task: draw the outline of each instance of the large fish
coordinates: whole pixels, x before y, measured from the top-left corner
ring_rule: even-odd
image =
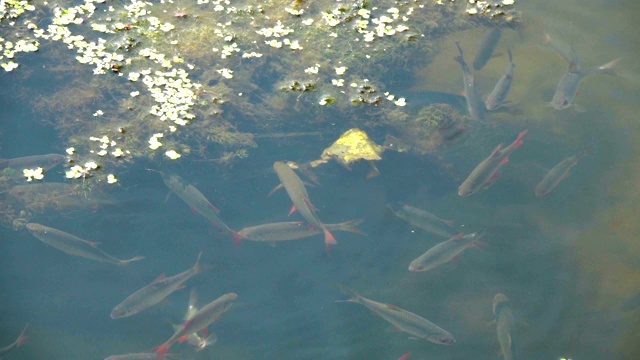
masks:
[[[550,105],[557,110],[561,110],[573,106],[579,111],[583,111],[582,107],[573,103],[573,101],[577,93],[580,83],[587,77],[599,74],[604,74],[615,75],[615,65],[619,62],[620,58],[616,59],[596,68],[585,70],[580,69],[578,56],[574,49],[564,41],[557,36],[552,36],[545,32],[547,40],[563,59],[569,63],[568,71],[564,74],[558,83],[557,87]]]
[[[18,338],[12,343],[7,346],[0,348],[0,360],[4,356],[15,350],[17,348],[23,345],[27,342],[28,338],[26,337],[25,333],[29,325],[28,323],[23,329]]]
[[[407,205],[400,202],[386,204],[387,206],[394,215],[408,222],[412,225],[422,229],[431,234],[447,238],[451,238],[462,233],[454,227],[452,221],[444,220],[424,210]]]
[[[493,303],[493,315],[494,313],[497,329],[497,335],[503,356],[505,360],[511,360],[515,359],[516,348],[512,333],[514,322],[509,300],[503,293],[499,293],[494,296]]]
[[[144,259],[144,257],[139,256],[126,260],[120,260],[108,254],[97,248],[98,243],[85,240],[68,233],[36,223],[29,223],[25,226],[35,237],[47,244],[55,248],[71,255],[82,257],[100,262],[104,262],[116,265],[125,265],[132,262]]]
[[[490,94],[485,101],[485,106],[487,110],[495,110],[499,108],[504,102],[510,90],[513,78],[514,71],[515,65],[512,60],[512,52],[508,49],[507,51],[508,55],[509,63],[506,68],[504,73],[495,86],[493,90]]]
[[[48,182],[13,186],[9,191],[9,195],[19,201],[23,206],[29,210],[37,212],[41,212],[48,208],[52,208],[58,210],[64,210],[88,208],[96,208],[103,205],[116,205],[117,201],[98,192],[89,192],[80,184],[72,184]]]
[[[453,57],[461,66],[463,73],[463,77],[464,93],[467,105],[467,108],[470,115],[474,120],[483,120],[483,106],[481,106],[481,97],[476,83],[474,74],[471,71],[464,59],[462,50],[458,42],[455,42],[459,52],[459,56]]]
[[[56,154],[48,154],[44,155],[38,155],[7,159],[0,159],[0,173],[9,174],[11,178],[14,179],[23,177],[23,169],[30,169],[41,168],[45,171],[49,170],[65,161],[66,157],[64,155]],[[5,169],[11,169],[13,170],[10,174]]]
[[[195,212],[206,218],[210,223],[219,228],[227,235],[235,239],[236,232],[232,229],[220,218],[219,214],[220,210],[210,203],[206,197],[196,188],[192,185],[185,182],[183,178],[175,174],[169,174],[161,172],[162,179],[169,188],[179,197]]]
[[[588,152],[584,152],[564,159],[549,171],[535,188],[535,194],[537,197],[541,197],[549,193],[553,190],[565,179],[570,175],[570,170],[577,165],[580,159],[588,154]]]
[[[461,196],[469,196],[484,188],[491,186],[500,176],[497,172],[500,167],[504,165],[509,161],[508,157],[512,151],[520,147],[523,143],[522,139],[527,132],[527,130],[525,130],[520,133],[515,141],[504,149],[502,143],[498,145],[491,155],[478,164],[466,179],[460,186],[457,193]]]
[[[162,360],[167,352],[174,343],[179,341],[181,343],[185,342],[192,333],[205,329],[211,324],[219,319],[225,312],[229,310],[237,298],[237,294],[233,293],[228,293],[201,308],[192,318],[187,321],[176,331],[172,337],[162,344],[152,350],[157,353],[157,360]]]
[[[327,252],[330,252],[330,245],[336,244],[336,241],[328,228],[320,221],[312,204],[304,184],[295,172],[287,165],[281,162],[274,162],[274,169],[281,183],[294,205],[293,210],[297,210],[304,219],[310,224],[322,230],[324,234]]]
[[[174,276],[168,278],[163,275],[161,275],[151,283],[133,293],[119,304],[114,307],[110,315],[113,320],[130,316],[145,310],[160,302],[165,298],[175,291],[184,287],[184,283],[192,277],[202,272],[203,268],[200,264],[200,258],[203,252],[200,252],[196,262],[192,268]]]
[[[415,314],[392,305],[378,302],[363,297],[351,289],[341,286],[344,292],[353,296],[346,300],[341,300],[337,302],[349,302],[358,303],[366,307],[390,323],[396,328],[401,331],[406,332],[418,338],[427,340],[436,344],[449,345],[455,343],[455,338],[447,331],[441,328],[435,324]]]
[[[492,57],[495,50],[500,40],[501,36],[501,29],[497,27],[494,27],[486,31],[475,56],[473,60],[473,66],[476,71],[482,69]]]
[[[296,240],[316,235],[322,233],[322,230],[315,227],[311,227],[306,223],[299,221],[293,222],[284,222],[270,223],[244,228],[238,231],[238,235],[243,239],[255,241],[263,241],[273,243],[280,241]],[[363,221],[361,220],[354,220],[336,224],[324,224],[327,229],[331,231],[344,231],[367,235],[355,227]]]
[[[448,262],[460,255],[463,251],[472,246],[484,236],[482,234],[472,233],[464,236],[458,235],[450,239],[440,243],[432,247],[423,254],[411,262],[408,269],[413,272],[421,272],[430,270]]]

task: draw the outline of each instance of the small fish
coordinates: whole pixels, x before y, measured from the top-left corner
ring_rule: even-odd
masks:
[[[166,185],[191,208],[194,212],[199,214],[209,220],[211,224],[221,229],[224,233],[233,238],[236,236],[236,232],[232,229],[222,220],[218,214],[220,210],[210,203],[206,197],[196,188],[192,185],[185,182],[183,178],[175,174],[169,174],[162,172],[161,173],[162,178]]]
[[[176,331],[172,337],[162,344],[152,350],[157,353],[157,360],[162,360],[166,353],[175,342],[183,343],[183,342],[187,341],[189,335],[193,333],[204,329],[217,320],[227,311],[231,308],[234,302],[237,298],[237,294],[233,293],[228,293],[201,308],[191,319],[187,321]]]
[[[508,49],[507,51],[508,55],[509,63],[503,75],[496,84],[493,90],[490,94],[485,101],[485,105],[486,109],[491,111],[499,108],[504,102],[510,90],[513,78],[514,71],[515,65],[512,60],[512,52]]]
[[[451,238],[462,233],[454,227],[452,221],[444,220],[426,211],[398,202],[386,204],[387,206],[394,215],[408,222],[412,225],[422,229],[433,235],[440,236],[446,238]]]
[[[23,176],[22,170],[27,169],[34,169],[39,167],[46,171],[51,169],[64,162],[66,158],[64,155],[56,154],[48,154],[44,155],[38,155],[23,157],[8,159],[0,159],[0,170],[6,169],[8,168],[16,170],[15,176],[11,178],[19,178]]]
[[[2,348],[0,348],[0,359],[4,356],[15,350],[17,348],[23,345],[27,342],[28,338],[26,337],[25,333],[29,325],[27,323],[18,337],[14,342],[9,345]]]
[[[104,359],[106,360],[154,360],[158,357],[156,353],[150,352],[152,353],[134,353],[119,355],[112,355]],[[178,355],[172,354],[166,354],[165,356],[170,359],[179,359]]]
[[[392,305],[378,302],[363,297],[351,289],[341,286],[342,290],[351,296],[351,299],[336,301],[339,302],[349,302],[358,303],[366,307],[393,325],[393,326],[401,331],[406,332],[418,338],[427,340],[436,344],[449,345],[454,343],[455,339],[450,333],[431,322],[415,314]]]
[[[296,222],[285,222],[269,223],[241,229],[238,233],[242,239],[257,241],[275,242],[301,239],[323,233],[322,230],[315,227],[311,227],[307,224],[303,222],[298,221]],[[353,220],[337,224],[324,224],[327,229],[331,231],[344,231],[367,235],[356,228],[363,220]]]
[[[320,220],[317,215],[315,210],[310,201],[309,196],[303,182],[293,170],[287,165],[281,162],[274,162],[274,169],[281,183],[294,205],[292,211],[297,210],[304,219],[310,224],[322,230],[325,237],[326,252],[330,253],[330,245],[336,244],[336,240],[329,230]]]
[[[478,50],[473,60],[473,68],[477,71],[483,68],[491,58],[500,40],[501,36],[501,29],[497,27],[494,27],[486,31]]]
[[[478,164],[466,179],[460,186],[458,190],[459,196],[469,196],[484,188],[487,188],[493,184],[500,176],[497,172],[500,167],[508,163],[508,157],[512,151],[520,147],[523,143],[522,139],[528,130],[525,130],[520,133],[515,141],[511,144],[503,149],[503,143],[499,144],[489,157],[488,157]]]
[[[463,83],[465,91],[464,92],[468,111],[472,119],[477,120],[483,120],[483,108],[481,105],[481,101],[480,94],[478,90],[474,75],[469,68],[464,59],[462,50],[458,42],[455,42],[459,52],[459,56],[453,57],[461,66],[463,73]]]
[[[503,356],[505,360],[513,360],[516,352],[515,342],[512,336],[512,332],[514,324],[513,316],[511,310],[509,299],[502,293],[499,293],[494,296],[493,303],[493,315],[494,313],[497,329],[497,335]]]
[[[215,344],[217,341],[217,334],[212,334],[205,338],[199,335],[197,331],[189,335],[186,342],[193,347],[194,347],[196,352],[200,351],[211,345]],[[190,292],[188,307],[186,314],[185,313],[184,321],[189,321],[196,314],[198,310],[197,305],[198,297],[196,289],[192,288]],[[181,328],[181,325],[173,325],[175,331]],[[153,352],[154,358],[157,355]]]
[[[98,243],[88,241],[62,231],[36,223],[29,223],[25,226],[34,236],[43,242],[55,248],[71,255],[82,257],[100,262],[104,262],[116,265],[125,265],[131,262],[142,260],[145,257],[139,256],[126,260],[120,260],[108,254],[97,248]]]
[[[192,268],[174,276],[168,278],[163,275],[161,275],[151,283],[133,293],[119,304],[114,307],[110,315],[111,319],[117,319],[127,317],[138,313],[147,309],[160,302],[172,293],[184,287],[184,284],[187,280],[203,271],[200,261],[202,253],[201,251],[196,262]]]
[[[537,197],[541,197],[549,193],[553,190],[565,179],[570,175],[570,170],[577,165],[580,159],[588,154],[588,152],[584,152],[564,159],[549,171],[535,188],[535,194]]]
[[[472,233],[462,236],[463,235],[458,235],[450,239],[435,245],[410,263],[408,270],[412,272],[424,272],[435,268],[452,260],[460,255],[463,251],[472,246],[483,237],[483,234]]]
[[[9,191],[9,195],[17,200],[27,209],[36,212],[42,212],[49,207],[61,211],[73,209],[96,208],[103,205],[116,205],[117,201],[104,195],[99,192],[95,191],[88,194],[81,184],[77,184],[55,183],[52,182],[48,183],[39,183],[13,186]]]
[[[570,63],[568,72],[563,75],[558,84],[555,93],[551,102],[551,106],[557,110],[561,110],[573,106],[579,111],[584,110],[580,106],[573,103],[573,101],[577,93],[579,85],[586,77],[599,74],[615,75],[615,66],[622,58],[618,58],[597,68],[584,71],[578,69],[577,63]]]

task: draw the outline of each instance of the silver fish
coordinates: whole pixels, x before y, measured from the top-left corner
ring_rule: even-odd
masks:
[[[469,196],[484,188],[491,186],[500,176],[497,172],[500,167],[508,163],[508,157],[512,151],[520,147],[523,143],[522,139],[528,130],[524,130],[513,143],[503,149],[503,143],[499,144],[489,157],[488,157],[478,164],[471,173],[461,185],[458,190],[458,194],[461,196]]]
[[[468,110],[471,117],[475,120],[483,120],[483,111],[484,107],[481,106],[481,101],[480,94],[478,90],[474,75],[469,68],[464,59],[462,50],[458,42],[455,42],[459,52],[459,56],[453,57],[461,66],[463,73],[463,82],[465,91],[464,92]]]
[[[408,222],[412,225],[422,229],[431,234],[447,238],[451,238],[462,233],[454,227],[451,221],[444,220],[424,210],[398,202],[387,204],[387,208],[396,216]]]
[[[189,335],[208,327],[211,324],[216,321],[226,312],[230,309],[237,298],[237,293],[229,293],[222,296],[201,308],[192,318],[187,321],[176,331],[172,337],[162,344],[152,350],[157,353],[157,360],[162,360],[167,352],[174,343],[179,341],[181,343],[187,340]]]
[[[499,293],[494,296],[493,303],[493,315],[494,313],[497,329],[497,335],[503,356],[505,360],[514,360],[516,351],[515,342],[512,335],[514,323],[513,315],[512,314],[509,300],[503,293]]]
[[[450,261],[460,255],[465,250],[480,240],[483,236],[482,234],[472,233],[464,236],[459,235],[438,244],[429,249],[423,254],[411,262],[408,269],[412,272],[424,272],[435,268]]]
[[[569,69],[562,77],[558,83],[552,100],[550,104],[555,110],[561,110],[573,106],[579,111],[583,111],[582,107],[573,103],[575,97],[577,93],[579,85],[586,77],[601,74],[615,75],[615,65],[622,59],[619,58],[593,69],[584,70],[580,70],[577,55],[569,63]]]
[[[145,257],[139,256],[126,260],[120,260],[108,254],[97,248],[98,243],[85,240],[68,233],[36,223],[29,223],[25,226],[34,236],[43,242],[55,248],[71,255],[77,256],[97,261],[104,262],[116,265],[125,265],[131,262],[142,260]]]
[[[588,152],[584,152],[564,159],[549,171],[535,188],[535,194],[537,197],[541,197],[549,193],[553,190],[565,179],[570,175],[570,170],[577,165],[580,159],[588,154]]]
[[[501,37],[501,28],[494,27],[486,32],[480,44],[478,51],[475,56],[473,60],[473,66],[476,71],[484,67],[491,57],[492,57]]]
[[[447,331],[441,328],[428,320],[408,311],[399,308],[393,305],[377,302],[363,297],[354,291],[343,286],[340,286],[344,292],[351,295],[350,299],[337,301],[340,302],[349,302],[358,303],[366,307],[390,323],[395,327],[401,331],[406,332],[418,338],[427,340],[436,344],[449,345],[455,343],[455,338]]]
[[[161,275],[150,284],[138,290],[129,296],[119,304],[114,307],[110,315],[113,320],[130,316],[145,310],[160,302],[172,293],[183,287],[185,282],[192,277],[202,272],[203,268],[200,264],[200,258],[203,252],[200,252],[196,262],[192,268],[174,276],[168,278]]]
[[[512,60],[512,52],[508,49],[507,51],[508,55],[509,63],[503,75],[496,84],[493,90],[490,94],[485,101],[485,106],[487,110],[494,110],[500,107],[504,102],[510,90],[513,78],[514,71],[515,65]]]

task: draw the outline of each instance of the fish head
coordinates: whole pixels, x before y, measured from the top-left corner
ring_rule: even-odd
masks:
[[[433,338],[434,342],[445,345],[451,345],[455,343],[455,338],[452,337],[454,336],[439,336],[434,339]]]
[[[424,266],[418,263],[411,263],[409,266],[408,270],[412,272],[417,272],[424,271],[428,270]]]
[[[539,187],[536,187],[535,192],[536,197],[541,197],[547,194],[549,192],[544,189]]]
[[[551,102],[550,103],[551,107],[552,107],[557,110],[562,110],[567,108],[571,106],[571,101],[562,94],[561,93],[559,94],[555,94]]]
[[[389,204],[388,202],[386,206],[391,212],[395,213],[399,212],[402,209],[403,205],[402,203],[398,202],[390,202]]]
[[[116,306],[112,311],[110,315],[111,319],[117,319],[127,317],[134,314],[134,312],[130,310],[132,309],[122,308]]]
[[[462,197],[466,197],[471,195],[474,193],[473,188],[466,182],[461,185],[460,186],[458,190],[458,195]]]

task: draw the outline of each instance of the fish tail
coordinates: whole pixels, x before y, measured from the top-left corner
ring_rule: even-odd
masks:
[[[514,149],[516,149],[520,147],[523,143],[522,138],[527,134],[528,130],[523,130],[518,136],[518,137],[515,142]]]
[[[326,227],[323,229],[325,237],[325,242],[327,253],[331,254],[330,245],[338,244],[337,243],[334,237]]]
[[[346,222],[339,224],[338,229],[342,231],[346,231],[366,236],[368,235],[356,227],[361,224],[363,221],[363,219],[357,219],[353,220],[347,221]]]
[[[351,289],[339,283],[337,284],[341,291],[347,295],[351,297],[345,300],[338,300],[335,302],[358,302],[361,297],[358,293]]]
[[[143,256],[136,256],[132,258],[127,260],[120,260],[118,264],[119,265],[126,265],[132,262],[133,262],[145,259],[145,257]]]
[[[25,334],[26,331],[29,326],[29,323],[27,323],[20,334],[17,340],[16,341],[16,347],[18,347],[25,344],[28,340],[28,338]]]
[[[171,346],[170,344],[164,343],[157,347],[152,350],[152,351],[157,353],[157,357],[156,360],[162,360],[165,356],[166,352],[167,353]]]
[[[193,268],[197,274],[203,271],[204,270],[203,267],[200,263],[201,256],[203,252],[202,250],[199,254],[195,264],[194,264]]]
[[[234,243],[235,246],[239,247],[241,243],[243,236],[237,232],[232,232],[232,239]]]

